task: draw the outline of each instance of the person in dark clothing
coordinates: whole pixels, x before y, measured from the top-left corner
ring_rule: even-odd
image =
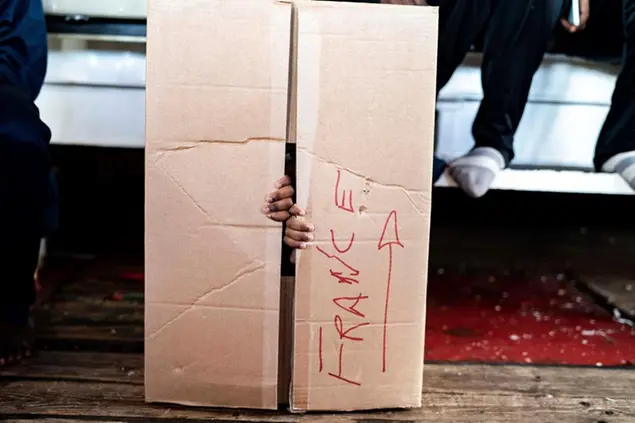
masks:
[[[467,154],[449,164],[449,172],[464,192],[473,197],[480,197],[487,192],[498,173],[507,166],[514,157],[513,140],[525,108],[531,83],[551,40],[558,21],[569,2],[564,0],[382,0],[381,3],[409,5],[430,5],[439,7],[439,48],[437,70],[437,94],[448,82],[479,36],[484,35],[482,74],[483,99],[473,125],[475,147]],[[578,30],[570,25],[570,31]]]
[[[596,146],[594,162],[597,172],[618,173],[635,191],[635,0],[622,0],[625,44],[622,67],[615,86],[610,109],[600,133]],[[584,0],[587,4],[588,0]]]
[[[31,306],[35,299],[34,274],[37,266],[41,240],[47,229],[46,213],[51,193],[51,170],[48,146],[51,135],[49,129],[41,120],[34,102],[42,87],[46,70],[47,56],[46,28],[41,0],[0,0],[0,199],[0,268],[2,272],[0,279],[0,367],[30,354],[32,342],[32,328],[29,317]]]
[[[473,125],[475,148],[463,157],[449,164],[450,173],[460,187],[471,197],[480,197],[487,192],[498,173],[508,165],[514,156],[513,141],[527,102],[531,83],[551,40],[564,8],[564,0],[428,0],[429,5],[439,5],[440,21],[437,92],[445,86],[480,34],[484,35],[482,70],[481,78],[483,90],[483,98]]]

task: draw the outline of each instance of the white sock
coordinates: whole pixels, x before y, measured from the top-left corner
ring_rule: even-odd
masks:
[[[631,151],[618,154],[610,158],[602,167],[602,172],[609,173],[617,173],[629,184],[631,188],[635,190],[635,151]]]
[[[450,164],[449,169],[450,174],[462,190],[468,195],[475,198],[481,197],[488,191],[497,175],[505,166],[505,161],[503,155],[496,149],[489,147],[477,147],[466,155],[456,160]]]

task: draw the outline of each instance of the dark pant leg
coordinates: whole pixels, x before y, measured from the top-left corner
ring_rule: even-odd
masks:
[[[620,153],[631,151],[635,151],[635,0],[622,0],[624,15],[624,26],[626,38],[625,53],[622,68],[618,77],[612,98],[611,107],[601,131],[597,142],[594,163],[597,170],[601,170],[602,165],[613,156]]]
[[[493,0],[429,0],[428,3],[433,6],[439,6],[439,32],[437,66],[437,79],[436,94],[446,85],[463,60],[478,36],[482,31],[489,17],[491,6]],[[441,177],[447,164],[435,156],[433,164],[433,184]]]
[[[0,319],[23,320],[28,315],[28,311],[35,298],[34,275],[37,263],[40,242],[45,226],[45,209],[48,199],[50,184],[50,162],[48,154],[49,129],[40,119],[38,110],[31,99],[21,89],[8,85],[0,85],[0,270]]]
[[[437,75],[437,94],[448,82],[457,68],[462,62],[477,37],[483,30],[490,14],[492,0],[430,0],[429,4],[439,7],[439,29]]]
[[[473,135],[477,147],[491,147],[500,151],[508,164],[514,156],[513,147],[513,138],[525,108],[533,76],[539,66],[551,40],[563,8],[563,0],[497,0],[485,33],[483,62],[482,67],[482,83],[484,95],[473,126]]]

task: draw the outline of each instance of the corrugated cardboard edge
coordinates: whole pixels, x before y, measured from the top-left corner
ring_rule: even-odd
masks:
[[[280,327],[279,350],[278,402],[282,405],[289,406],[291,402],[291,390],[293,366],[294,330],[295,278],[282,276],[281,280],[280,297]],[[295,145],[296,141],[297,81],[297,39],[295,35],[297,28],[297,10],[292,0],[279,0],[279,3],[290,4],[291,10],[289,57],[287,119],[287,143]],[[286,256],[281,260],[289,260]]]
[[[293,311],[295,278],[283,276],[281,279],[280,302],[280,332],[278,352],[279,352],[278,379],[278,402],[282,405],[288,405],[290,402],[293,350],[294,309]]]
[[[288,84],[289,84],[288,94],[287,117],[287,143],[295,144],[297,140],[297,47],[297,8],[293,2],[289,0],[281,0],[281,3],[291,3],[291,22],[290,26],[291,30],[289,51],[290,51]]]
[[[289,88],[288,142],[297,145],[297,93],[298,87],[297,83],[298,59],[298,10],[295,1],[289,0],[292,6],[291,34],[290,41]],[[290,308],[289,318],[291,319],[288,324],[290,328],[288,333],[289,337],[287,342],[290,346],[288,350],[289,370],[289,375],[287,396],[288,400],[288,412],[299,414],[303,414],[307,411],[295,409],[293,406],[294,402],[293,391],[293,379],[295,360],[295,345],[296,341],[295,324],[295,309],[297,305],[296,290],[296,280],[294,277],[293,284],[293,297],[290,303],[286,305]],[[299,258],[301,251],[297,250],[296,255],[295,274],[297,277]],[[302,201],[296,199],[299,205],[305,208],[307,204],[302,204]],[[296,158],[297,156],[297,146],[296,148]],[[296,168],[296,178],[298,173]]]

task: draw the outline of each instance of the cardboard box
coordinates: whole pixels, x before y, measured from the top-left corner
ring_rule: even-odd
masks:
[[[304,1],[289,5],[266,0],[201,0],[194,2],[151,0],[148,9],[146,296],[146,396],[148,401],[224,407],[273,408],[289,399],[293,411],[418,407],[421,400],[436,71],[437,17],[436,8]],[[316,227],[316,242],[298,257],[296,289],[286,278],[281,298],[280,265],[281,230],[259,212],[264,197],[284,169],[284,142],[297,140],[297,198]],[[287,306],[295,300],[294,313]]]

